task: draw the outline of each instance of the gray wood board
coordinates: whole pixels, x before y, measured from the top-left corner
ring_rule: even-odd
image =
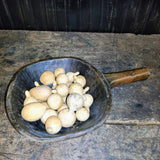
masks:
[[[107,123],[136,123],[146,124],[151,122],[156,123],[160,121],[160,93],[159,89],[160,85],[159,79],[160,79],[159,65],[160,59],[160,46],[160,35],[154,35],[144,36],[128,34],[76,33],[52,32],[18,31],[14,31],[0,30],[0,84],[1,88],[0,97],[0,122],[1,126],[0,137],[0,159],[54,159],[58,160],[65,159],[85,159],[83,160],[98,159],[116,160],[127,159],[145,159],[156,160],[160,159],[159,149],[160,151],[160,136],[159,125],[112,125]],[[5,113],[4,106],[4,97],[7,86],[12,76],[18,69],[27,64],[38,60],[58,56],[75,56],[83,59],[90,63],[99,70],[104,73],[113,72],[142,67],[147,67],[151,70],[151,75],[148,80],[127,85],[112,89],[113,101],[110,116],[102,126],[91,133],[84,136],[61,142],[51,143],[42,143],[33,141],[18,134],[13,128],[9,122]]]

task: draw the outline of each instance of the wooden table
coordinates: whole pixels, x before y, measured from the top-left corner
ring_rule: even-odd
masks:
[[[29,31],[18,31],[0,30],[0,85],[1,89],[0,96],[0,124],[1,128],[0,133],[0,159],[33,160],[40,160],[44,159],[51,160],[78,160],[76,159],[85,160],[123,160],[147,160],[156,160],[160,159],[160,72],[160,35],[143,35],[121,34],[95,33],[83,33],[51,32]],[[127,85],[112,89],[113,100],[112,104],[111,113],[109,117],[101,127],[84,136],[55,143],[52,142],[48,143],[34,141],[17,133],[9,122],[5,112],[5,103],[4,99],[7,86],[11,78],[16,71],[23,66],[31,62],[53,57],[58,57],[61,56],[72,56],[84,59],[99,70],[104,73],[114,72],[136,68],[147,67],[150,69],[151,74],[148,80]]]

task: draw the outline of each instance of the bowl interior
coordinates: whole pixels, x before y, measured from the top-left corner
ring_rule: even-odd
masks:
[[[106,115],[109,115],[110,104],[111,100],[110,95],[110,90],[108,84],[103,80],[103,75],[99,72],[93,67],[87,63],[79,59],[71,58],[55,58],[57,59],[47,60],[41,61],[27,66],[21,69],[17,72],[9,85],[6,98],[6,111],[9,119],[11,123],[18,132],[22,134],[30,137],[36,139],[42,140],[53,139],[53,140],[60,139],[70,138],[81,135],[101,125],[105,119]],[[76,121],[73,127],[67,128],[62,128],[60,132],[54,135],[48,134],[45,129],[44,124],[39,120],[35,122],[28,122],[24,120],[21,116],[21,111],[23,106],[23,102],[25,98],[24,94],[25,90],[29,90],[34,87],[34,81],[38,81],[41,84],[39,80],[40,76],[44,71],[48,70],[53,72],[58,67],[64,68],[66,72],[74,72],[79,71],[81,75],[85,76],[87,82],[86,86],[90,86],[90,90],[86,93],[91,93],[94,98],[94,102],[91,107],[90,113],[90,117],[87,121],[83,122]]]

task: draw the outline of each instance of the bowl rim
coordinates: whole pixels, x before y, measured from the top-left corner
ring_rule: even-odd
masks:
[[[5,111],[9,121],[14,129],[20,134],[33,140],[40,141],[38,142],[42,142],[60,141],[65,140],[77,137],[79,137],[88,133],[98,128],[103,124],[110,114],[110,110],[112,102],[112,98],[111,89],[109,82],[103,73],[102,73],[97,69],[93,66],[84,60],[80,58],[69,56],[65,57],[55,57],[44,59],[43,59],[29,63],[30,64],[25,65],[17,70],[13,75],[11,78],[6,90],[5,97]],[[19,72],[20,72],[27,67],[32,65],[35,64],[46,61],[53,61],[57,59],[73,59],[79,61],[84,64],[90,67],[88,68],[94,71],[100,79],[103,84],[105,91],[107,94],[108,95],[107,98],[108,99],[106,105],[108,108],[107,112],[105,113],[105,117],[104,117],[96,124],[95,124],[92,126],[82,130],[78,131],[75,130],[73,133],[67,133],[60,136],[54,137],[48,137],[42,138],[44,137],[38,137],[28,132],[21,130],[19,130],[18,126],[11,116],[14,116],[9,114],[9,110],[13,107],[10,106],[12,106],[10,102],[8,97],[9,97],[11,92],[9,92],[13,89],[15,80]]]

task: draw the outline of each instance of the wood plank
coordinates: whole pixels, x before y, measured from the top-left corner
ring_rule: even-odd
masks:
[[[46,159],[50,160],[55,159],[59,160],[64,159],[83,159],[87,160],[108,159],[143,159],[141,160],[149,159],[154,160],[160,158],[159,149],[160,151],[160,119],[159,98],[160,92],[159,88],[160,84],[159,79],[160,79],[159,68],[160,57],[159,55],[160,49],[159,45],[160,41],[160,35],[150,35],[146,36],[130,34],[87,33],[71,33],[61,32],[17,31],[0,30],[0,85],[1,89],[0,96],[0,123],[1,127],[0,136],[0,149],[0,159],[23,159],[25,160]],[[102,126],[91,132],[77,138],[56,142],[39,142],[23,136],[16,132],[7,118],[5,111],[5,105],[4,98],[6,89],[9,82],[14,73],[20,68],[29,63],[46,58],[56,57],[59,56],[73,56],[84,59],[95,67],[101,72],[106,73],[141,67],[146,67],[150,69],[151,74],[148,80],[112,89],[112,107],[110,113],[110,115]]]

